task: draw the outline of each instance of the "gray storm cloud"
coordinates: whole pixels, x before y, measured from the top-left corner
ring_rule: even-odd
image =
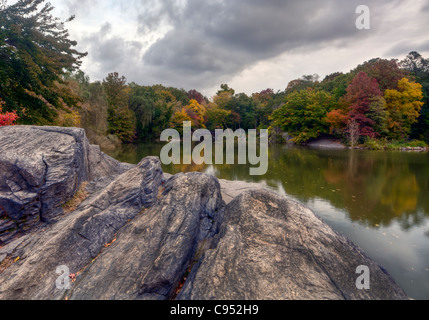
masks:
[[[208,1],[188,0],[180,15],[171,12],[168,16],[175,27],[165,37],[154,44],[146,53],[143,58],[145,65],[153,76],[169,77],[161,80],[167,81],[175,78],[184,80],[190,85],[195,84],[206,85],[237,73],[255,62],[274,57],[287,51],[306,47],[308,51],[314,46],[337,40],[354,41],[362,35],[355,27],[357,1],[281,1],[277,0],[263,1],[246,1],[242,0],[230,1]],[[376,1],[382,5],[386,1]]]
[[[102,77],[113,71],[121,72],[130,80],[145,84],[159,83],[187,88],[205,88],[219,84],[257,63],[290,52],[302,52],[307,53],[324,47],[335,46],[348,47],[372,37],[376,47],[378,38],[383,38],[382,22],[388,20],[390,16],[400,16],[395,8],[401,4],[407,2],[412,6],[419,6],[421,14],[417,17],[406,17],[422,29],[422,35],[429,26],[428,11],[429,1],[407,1],[373,0],[366,2],[371,10],[372,27],[370,32],[361,32],[355,27],[356,7],[366,1],[360,0],[267,0],[236,0],[232,1],[214,0],[148,0],[144,1],[130,0],[114,4],[118,14],[127,15],[135,33],[133,42],[116,32],[112,36],[106,29],[117,31],[123,26],[100,20],[100,28],[79,39],[88,50],[90,59],[97,63],[98,69],[93,71],[97,77]],[[412,38],[420,35],[402,33],[401,26],[389,26],[398,29],[398,41],[383,51],[387,53],[399,53],[407,44],[419,43],[423,48],[429,40],[427,36],[417,40]],[[146,36],[163,26],[168,26],[169,31],[145,48]],[[75,0],[67,0],[71,12],[73,8],[85,17],[85,13]],[[86,1],[90,7],[92,2]]]

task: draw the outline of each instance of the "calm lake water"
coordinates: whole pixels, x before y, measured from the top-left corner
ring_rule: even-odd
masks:
[[[357,150],[322,150],[272,145],[269,150],[269,170],[265,176],[249,176],[249,165],[171,165],[163,167],[164,172],[174,174],[180,172],[203,172],[212,174],[221,179],[236,180],[259,183],[287,197],[303,203],[309,207],[336,231],[345,235],[364,250],[370,257],[386,268],[400,286],[414,299],[429,299],[429,153],[384,152]],[[122,162],[137,163],[146,156],[159,156],[163,145],[157,144],[142,144],[138,145],[126,145],[120,150],[108,153]]]

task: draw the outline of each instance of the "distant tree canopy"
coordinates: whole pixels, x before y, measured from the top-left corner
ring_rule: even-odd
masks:
[[[160,85],[142,86],[135,83],[127,84],[125,77],[115,73],[109,74],[102,83],[103,95],[96,91],[96,83],[91,84],[86,76],[79,71],[73,78],[79,83],[81,98],[85,101],[82,115],[84,124],[88,125],[86,118],[91,107],[91,98],[95,95],[93,110],[106,110],[105,122],[106,134],[115,134],[122,142],[153,140],[159,138],[162,131],[168,128],[175,128],[181,132],[184,121],[191,121],[193,129],[206,128],[212,131],[219,129],[253,129],[270,128],[274,132],[288,132],[294,139],[296,143],[304,144],[323,135],[333,135],[343,139],[353,145],[366,139],[380,138],[405,140],[411,138],[416,139],[429,140],[428,84],[427,61],[416,53],[411,53],[401,64],[395,60],[374,59],[364,63],[347,73],[333,73],[320,80],[319,75],[308,75],[290,82],[285,90],[276,92],[269,88],[251,95],[237,92],[227,84],[222,84],[215,96],[209,99],[195,89],[189,91]],[[104,99],[105,103],[99,103]]]
[[[82,59],[86,54],[75,51],[76,42],[69,39],[69,33],[64,27],[64,23],[71,21],[75,17],[71,17],[66,21],[62,22],[51,14],[53,8],[50,3],[44,4],[45,0],[22,0],[1,10],[0,17],[0,97],[5,103],[5,110],[10,111],[15,111],[20,118],[20,122],[28,124],[51,124],[57,115],[57,110],[64,110],[77,105],[78,99],[65,84],[63,76],[68,72],[75,72],[79,67]]]

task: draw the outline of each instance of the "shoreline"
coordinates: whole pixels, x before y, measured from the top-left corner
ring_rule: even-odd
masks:
[[[324,141],[322,142],[316,141],[303,145],[298,145],[287,143],[269,143],[269,146],[274,145],[280,145],[284,146],[305,148],[309,149],[332,150],[356,150],[379,151],[386,151],[409,152],[429,152],[429,147],[406,147],[390,148],[386,147],[380,148],[373,148],[367,147],[362,145],[354,147],[349,147],[343,144],[339,141],[332,140],[328,142]],[[121,144],[120,146],[113,149],[107,149],[102,150],[104,153],[109,154],[113,151],[121,150],[122,147],[127,146],[137,146],[143,144],[157,144],[161,145],[166,144],[155,139],[155,141],[136,142],[132,143]],[[176,141],[174,142],[182,143],[182,141]]]

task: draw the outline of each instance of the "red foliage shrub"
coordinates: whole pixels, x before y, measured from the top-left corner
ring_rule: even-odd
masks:
[[[2,107],[4,103],[4,102],[0,100],[0,127],[4,126],[8,126],[15,125],[15,121],[19,118],[15,111],[13,112],[7,112],[3,114],[2,111]]]

